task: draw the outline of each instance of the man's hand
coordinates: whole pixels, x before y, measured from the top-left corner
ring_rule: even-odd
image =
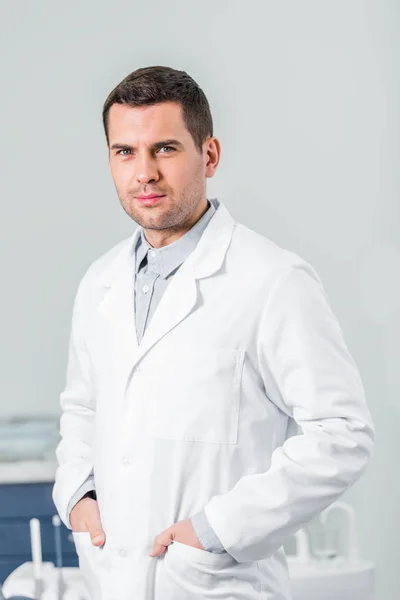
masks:
[[[176,523],[156,536],[154,542],[152,551],[149,556],[156,557],[164,553],[168,545],[174,540],[190,546],[204,550],[204,548],[199,541],[193,528],[190,519],[186,519]]]
[[[105,534],[102,527],[97,501],[89,497],[85,496],[72,508],[70,515],[70,522],[73,532],[89,532],[93,545],[98,546],[102,546],[105,542]]]

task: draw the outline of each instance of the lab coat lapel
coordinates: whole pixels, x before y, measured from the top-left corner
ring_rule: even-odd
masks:
[[[221,201],[217,210],[210,221],[195,249],[184,262],[172,279],[160,300],[140,344],[137,339],[133,298],[134,272],[133,253],[139,233],[139,227],[134,233],[129,244],[125,246],[112,265],[100,277],[98,281],[102,285],[108,285],[109,289],[98,308],[99,312],[110,322],[113,332],[116,374],[118,379],[118,391],[124,396],[131,373],[141,359],[157,342],[189,315],[196,305],[198,293],[197,279],[211,275],[221,267],[230,241],[235,222]]]
[[[97,281],[100,286],[108,288],[102,300],[98,306],[98,311],[107,321],[110,327],[110,342],[112,346],[111,351],[113,363],[113,382],[117,398],[123,396],[125,391],[125,385],[138,351],[138,343],[136,331],[133,295],[134,287],[134,249],[140,233],[140,227],[137,227],[128,244],[124,246],[113,262],[101,274]]]
[[[205,230],[196,247],[184,262],[172,279],[161,298],[144,335],[136,356],[136,361],[140,360],[149,349],[190,314],[196,307],[198,296],[198,285],[196,280],[212,275],[221,268],[232,234],[234,221],[223,204],[219,202],[218,208]]]

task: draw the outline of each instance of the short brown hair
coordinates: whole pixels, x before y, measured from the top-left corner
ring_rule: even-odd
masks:
[[[125,104],[136,107],[171,101],[181,103],[184,122],[195,143],[196,147],[202,152],[202,145],[208,136],[213,136],[213,123],[208,101],[204,93],[195,81],[184,71],[179,71],[167,66],[151,66],[137,69],[123,79],[109,94],[104,104],[102,116],[104,129],[108,145],[109,145],[108,128],[108,112],[114,103]]]

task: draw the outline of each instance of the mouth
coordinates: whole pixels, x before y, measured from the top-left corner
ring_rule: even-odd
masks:
[[[166,195],[161,195],[151,194],[147,196],[138,196],[137,199],[139,203],[146,206],[150,206],[155,205],[160,203],[165,196]]]

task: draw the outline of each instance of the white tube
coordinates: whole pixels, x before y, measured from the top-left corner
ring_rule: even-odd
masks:
[[[40,521],[36,518],[32,518],[30,522],[31,551],[32,553],[33,575],[35,580],[40,580],[42,573],[42,551],[41,544],[40,525]]]

